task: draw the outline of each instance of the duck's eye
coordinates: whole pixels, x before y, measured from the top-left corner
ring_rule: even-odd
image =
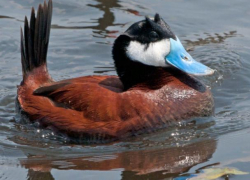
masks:
[[[151,39],[154,39],[155,40],[159,38],[159,36],[155,31],[151,31],[149,35]]]

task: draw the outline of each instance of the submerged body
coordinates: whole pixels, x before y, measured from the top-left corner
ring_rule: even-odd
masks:
[[[40,5],[37,18],[35,18],[34,10],[32,10],[30,28],[26,19],[24,34],[25,44],[22,36],[21,43],[23,74],[24,76],[21,84],[18,88],[18,102],[22,111],[26,114],[32,122],[38,122],[42,127],[49,128],[57,132],[62,133],[74,139],[91,141],[106,140],[115,140],[143,133],[151,132],[166,127],[170,123],[201,116],[208,116],[212,114],[213,110],[213,98],[210,91],[204,85],[194,78],[173,67],[168,66],[164,67],[153,66],[134,61],[127,60],[129,56],[123,55],[129,48],[123,52],[123,46],[126,47],[130,44],[130,39],[122,35],[116,40],[113,51],[117,72],[119,76],[89,76],[55,82],[53,80],[48,73],[46,63],[46,55],[48,46],[50,25],[52,10],[52,2],[50,1],[48,7],[45,3],[44,8]],[[137,53],[131,52],[130,56],[137,57]],[[44,22],[45,26],[41,26]]]

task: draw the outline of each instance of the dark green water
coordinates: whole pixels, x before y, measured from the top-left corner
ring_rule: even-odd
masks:
[[[250,58],[250,4],[248,0],[153,0],[135,0],[131,1],[119,0],[88,0],[84,1],[76,0],[54,0],[54,9],[48,59],[49,72],[55,80],[95,74],[102,75],[116,75],[111,55],[112,44],[116,36],[127,29],[131,24],[142,19],[147,15],[152,16],[157,12],[167,21],[194,58],[217,70],[215,74],[209,77],[200,78],[204,83],[211,88],[215,101],[215,116],[204,119],[197,119],[188,123],[181,123],[162,132],[142,136],[125,141],[102,145],[76,145],[67,143],[67,139],[55,136],[52,132],[36,128],[35,125],[21,123],[15,112],[15,105],[16,87],[21,80],[20,49],[19,51],[20,26],[23,26],[23,20],[25,15],[29,16],[31,6],[37,7],[41,0],[0,0],[0,179],[17,180],[25,179],[34,180],[90,179],[113,180],[119,179],[126,180],[151,180],[172,179],[177,177],[191,174],[206,166],[225,167],[233,167],[250,173]],[[220,179],[250,179],[250,175],[234,175]]]

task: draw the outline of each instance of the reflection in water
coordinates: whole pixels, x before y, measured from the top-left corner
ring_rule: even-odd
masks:
[[[95,0],[100,4],[94,5],[90,4],[86,5],[92,7],[99,9],[99,10],[104,12],[104,16],[98,19],[97,20],[97,26],[93,26],[87,27],[93,29],[95,33],[99,34],[103,34],[103,31],[107,33],[108,34],[111,32],[106,29],[110,26],[122,25],[124,24],[114,24],[115,20],[115,18],[114,14],[111,10],[111,8],[119,8],[121,7],[118,2],[117,0],[110,0],[106,1],[100,0]]]
[[[27,159],[20,160],[22,166],[29,170],[28,173],[28,177],[31,179],[35,179],[39,175],[40,177],[44,176],[44,179],[54,179],[50,173],[52,169],[75,170],[95,170],[104,171],[121,168],[125,170],[122,173],[122,180],[143,179],[147,177],[150,179],[154,177],[158,177],[158,179],[169,177],[175,177],[179,173],[183,172],[187,172],[193,166],[206,161],[210,159],[215,151],[216,147],[216,140],[210,139],[179,147],[163,148],[164,149],[123,152],[117,154],[86,157],[73,159],[57,160],[52,160],[49,158],[42,158],[31,156]]]
[[[101,74],[103,73],[115,71],[115,67],[114,66],[112,67],[94,67],[98,69],[98,68],[103,69],[105,70],[95,70],[94,73]]]
[[[5,19],[15,19],[13,17],[0,15],[0,18]]]
[[[235,37],[237,35],[237,31],[231,31],[228,33],[223,33],[223,35],[217,34],[217,33],[213,35],[207,34],[209,33],[203,33],[205,34],[209,37],[202,39],[204,38],[198,38],[198,40],[194,41],[189,40],[185,40],[187,44],[188,48],[187,50],[190,51],[192,51],[195,46],[197,46],[206,45],[211,43],[215,43],[217,44],[222,43],[227,39],[231,37]]]
[[[89,4],[86,5],[92,7],[99,9],[99,10],[104,12],[104,16],[98,19],[95,19],[97,24],[96,26],[66,26],[68,27],[56,25],[52,25],[52,28],[67,29],[93,29],[93,31],[94,33],[102,36],[103,37],[111,37],[115,38],[116,36],[112,34],[118,33],[118,31],[111,31],[107,30],[108,27],[115,26],[124,26],[125,24],[118,23],[114,23],[115,21],[115,16],[113,12],[112,11],[113,8],[122,8],[122,6],[120,5],[118,0],[105,0],[107,1],[99,0],[95,0],[100,4],[95,5]],[[139,12],[135,10],[131,9],[125,9],[125,11],[126,11],[133,14],[137,16],[139,16]]]
[[[28,179],[26,180],[54,180],[54,179],[50,172],[43,172],[35,171],[31,169],[29,169],[28,172],[28,177],[27,175]]]

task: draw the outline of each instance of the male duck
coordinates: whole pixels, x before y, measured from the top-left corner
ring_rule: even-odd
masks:
[[[210,91],[199,81],[188,74],[201,75],[213,74],[213,70],[200,63],[195,61],[185,50],[177,36],[172,32],[170,28],[157,13],[153,19],[147,18],[132,25],[126,32],[122,34],[115,40],[113,48],[113,58],[118,76],[90,76],[82,77],[55,82],[48,73],[46,59],[50,32],[52,12],[52,1],[49,0],[48,4],[40,5],[39,6],[36,18],[34,8],[32,8],[30,22],[29,26],[25,16],[24,35],[21,28],[21,57],[23,76],[23,80],[18,88],[17,97],[21,112],[26,114],[32,122],[38,122],[42,127],[51,129],[57,132],[62,133],[73,139],[81,141],[115,140],[147,132],[151,132],[164,127],[169,123],[201,116],[209,116],[213,111],[213,98]]]

